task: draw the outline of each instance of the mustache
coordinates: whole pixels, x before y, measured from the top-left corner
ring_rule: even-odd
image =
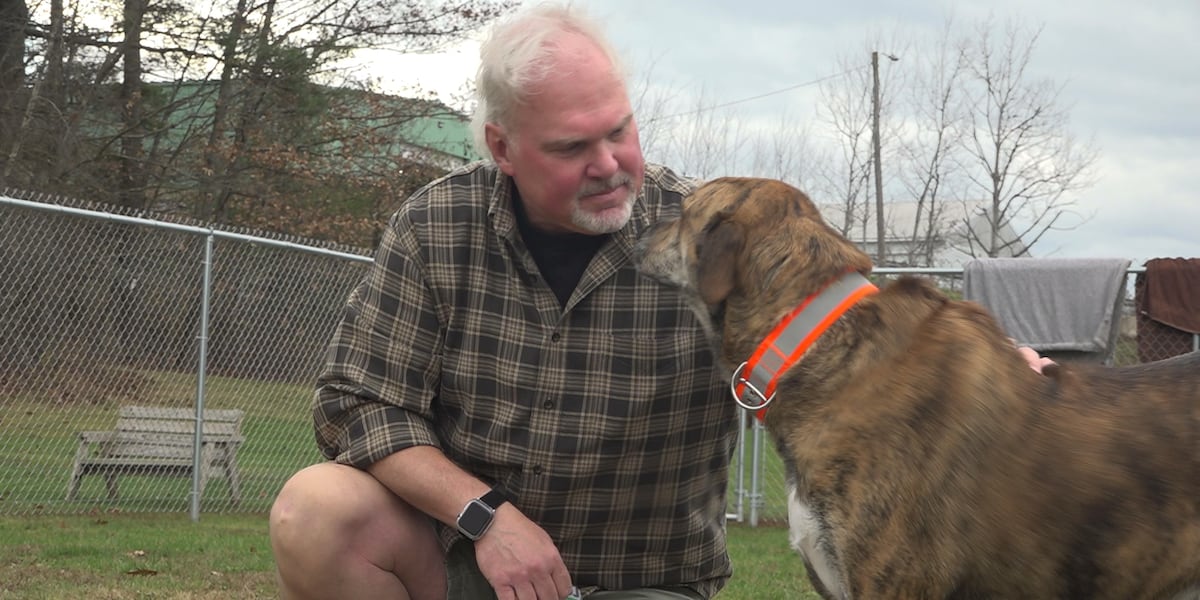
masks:
[[[628,172],[620,171],[608,178],[603,180],[590,180],[584,184],[577,196],[582,197],[606,192],[621,186],[632,184],[633,178]]]

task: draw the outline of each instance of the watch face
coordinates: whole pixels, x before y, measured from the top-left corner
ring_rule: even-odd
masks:
[[[467,537],[473,540],[477,539],[483,535],[492,522],[494,511],[478,500],[471,500],[459,516],[457,521],[458,529]]]

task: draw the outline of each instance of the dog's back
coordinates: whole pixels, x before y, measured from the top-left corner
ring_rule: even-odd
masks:
[[[1056,585],[1059,598],[1172,598],[1189,588],[1200,594],[1200,512],[1200,352],[1161,362],[1121,368],[1081,365],[1052,366],[1044,372],[1050,393],[1034,397],[1027,423],[1017,431],[1009,459],[1013,472],[1009,484],[1023,483],[1029,491],[994,489],[995,494],[1008,494],[1014,505],[999,508],[995,525],[1022,554],[1044,564],[1032,571],[1044,573],[1046,590]]]

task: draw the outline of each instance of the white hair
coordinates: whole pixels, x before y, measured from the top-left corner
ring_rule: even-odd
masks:
[[[554,66],[557,39],[563,35],[579,35],[594,43],[608,59],[616,75],[623,80],[620,63],[615,52],[602,33],[600,27],[576,8],[553,3],[543,3],[513,16],[495,26],[480,48],[480,62],[475,83],[476,104],[471,124],[475,147],[481,156],[490,158],[491,154],[486,142],[485,125],[491,123],[508,126],[514,109],[527,99],[529,89],[545,80]]]

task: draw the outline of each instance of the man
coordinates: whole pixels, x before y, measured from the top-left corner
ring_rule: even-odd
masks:
[[[284,598],[481,598],[562,600],[577,586],[596,599],[691,599],[712,597],[731,575],[724,534],[725,491],[737,420],[704,336],[681,297],[636,272],[630,256],[638,235],[660,218],[674,214],[692,185],[665,168],[644,165],[628,94],[611,49],[590,23],[566,9],[542,5],[499,26],[481,50],[475,132],[494,161],[461,168],[416,193],[393,217],[368,276],[351,295],[321,375],[314,412],[319,445],[330,462],[307,467],[285,484],[271,513],[271,536]]]

